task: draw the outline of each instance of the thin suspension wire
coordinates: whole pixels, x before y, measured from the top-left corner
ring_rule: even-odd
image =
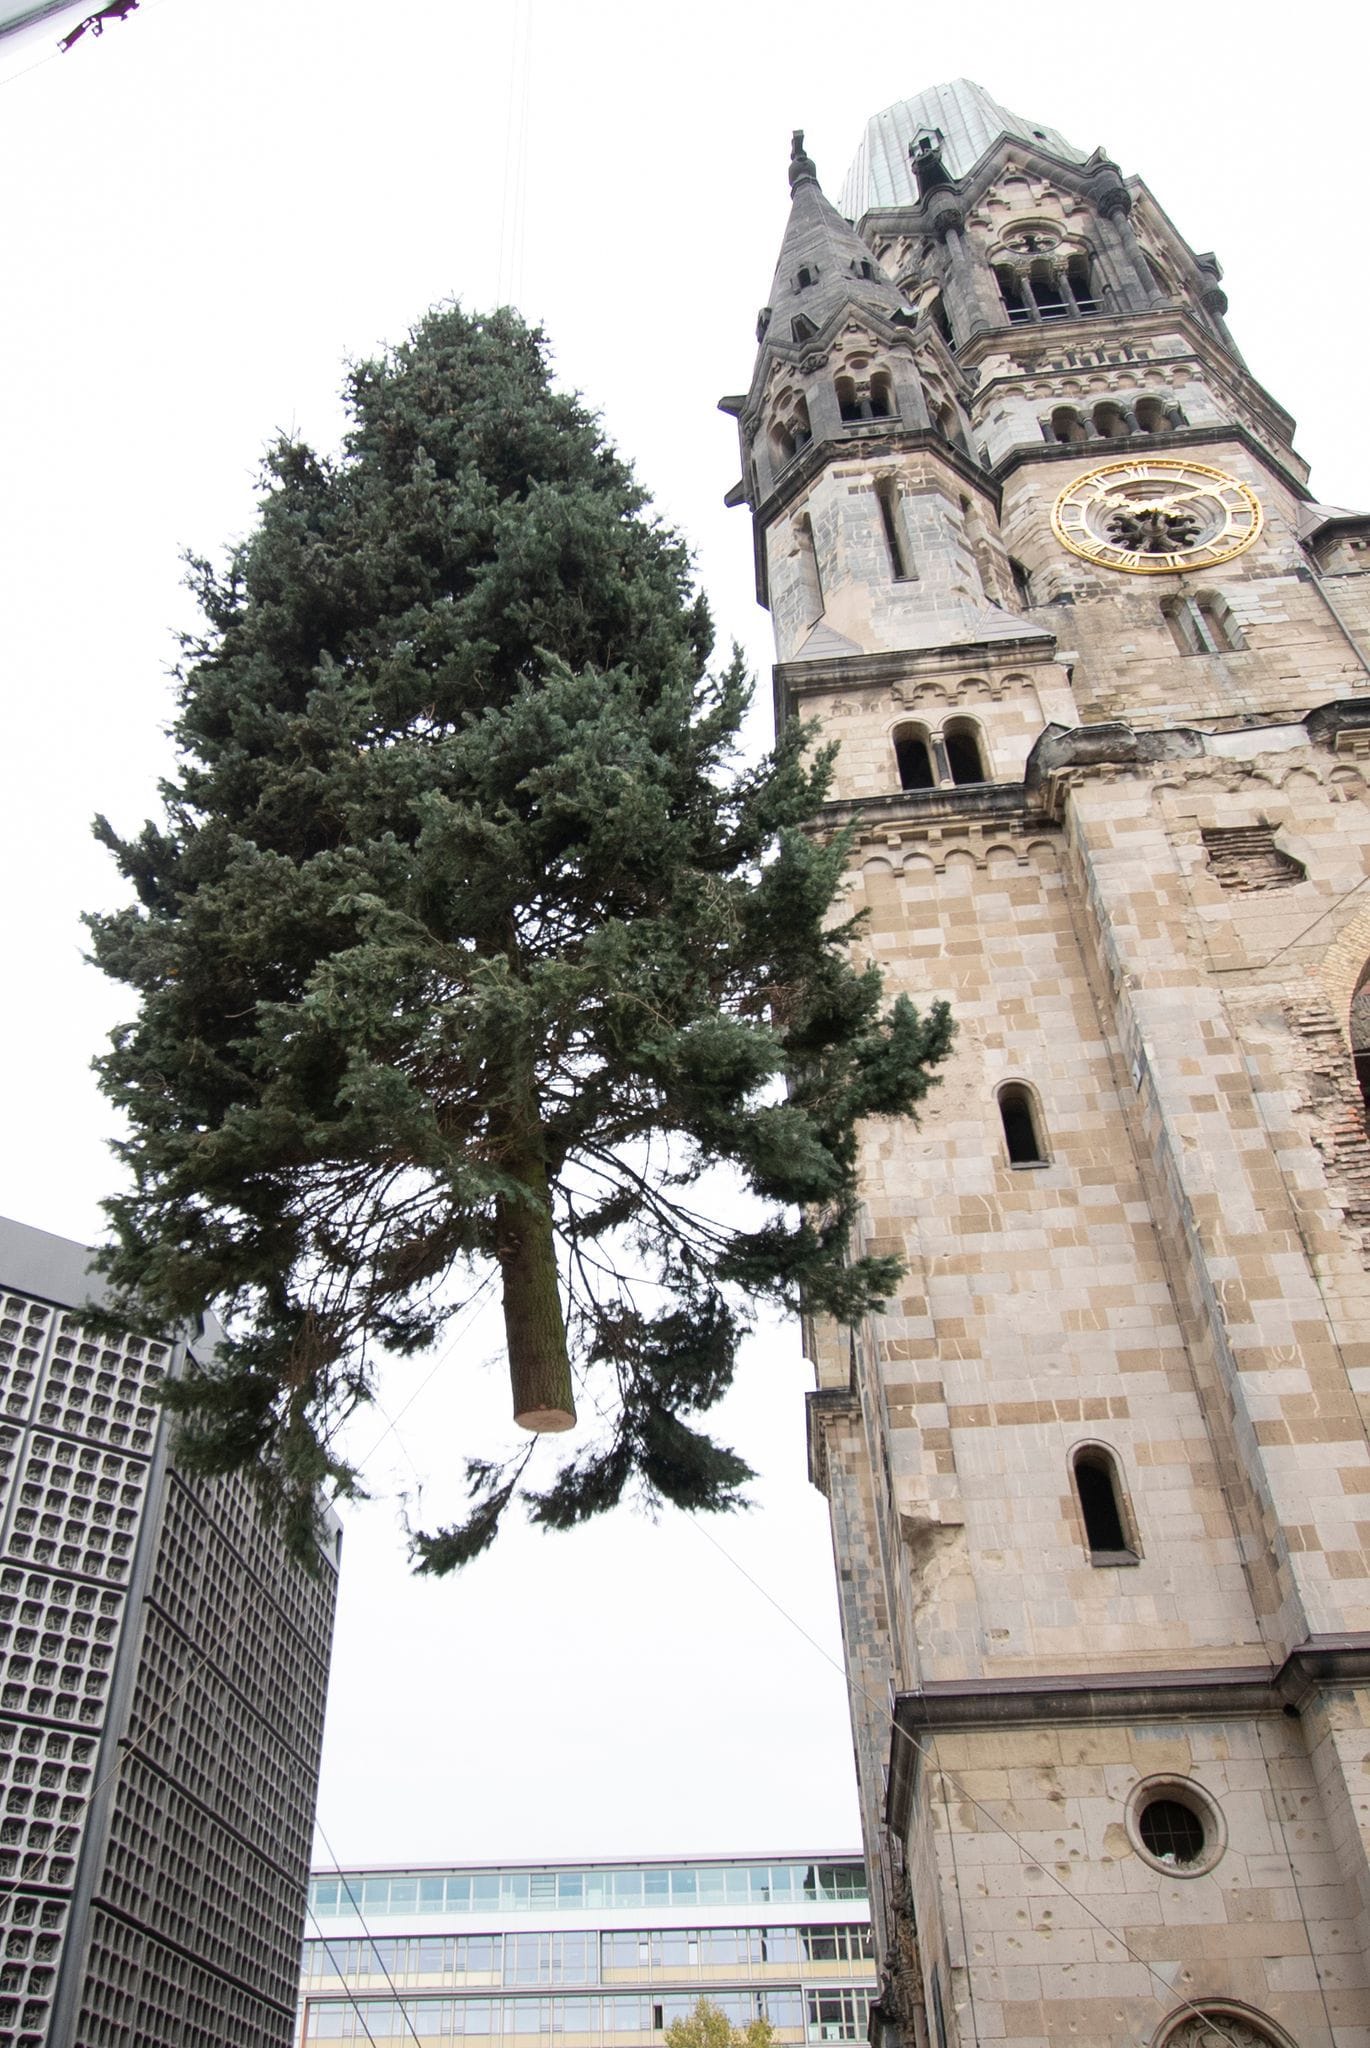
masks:
[[[372,1948],[387,1984],[398,2006],[408,2032],[416,2048],[423,2048],[423,2044],[414,2026],[407,2006],[384,1961],[379,1948],[362,1912],[361,1905],[316,1814],[316,1828],[334,1865],[334,1872],[345,1889],[355,1915],[362,1927],[364,1936]]]
[[[931,1750],[918,1738],[900,1726],[886,1704],[876,1699],[829,1650],[807,1631],[794,1615],[719,1542],[695,1514],[686,1518],[743,1578],[821,1655],[875,1711],[878,1718],[907,1743],[926,1765],[955,1787],[960,1796],[1012,1843],[1020,1859],[1037,1869],[1143,1968],[1161,1990],[1153,1994],[1157,2003],[1167,2007],[1177,2003],[1174,1987],[1074,1890],[1035,1857],[1030,1857],[1016,1834],[967,1788],[958,1774],[936,1760]],[[1232,2036],[1223,2030],[1220,2019],[1190,1998],[1180,1995],[1178,2004],[1203,2020],[1210,2030],[1237,2048]]]
[[[333,1966],[339,1980],[356,2016],[360,2019],[367,2040],[376,2048],[375,2036],[371,2032],[364,2005],[357,1997],[344,1972],[338,1967],[331,1940],[323,1932],[312,1905],[307,1906],[308,1917]]]
[[[515,303],[521,284],[522,207],[526,181],[528,81],[532,0],[513,0],[509,8],[510,48],[497,279],[497,303]]]

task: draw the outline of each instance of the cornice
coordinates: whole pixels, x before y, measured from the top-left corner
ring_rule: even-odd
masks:
[[[812,1388],[806,1395],[805,1405],[808,1470],[811,1482],[820,1491],[827,1495],[828,1459],[824,1422],[830,1418],[852,1421],[858,1420],[860,1413],[859,1401],[853,1387]]]
[[[886,1819],[901,1837],[906,1833],[925,1739],[941,1732],[1086,1724],[1091,1726],[1246,1719],[1284,1714],[1297,1715],[1327,1689],[1370,1686],[1370,1632],[1315,1636],[1294,1647],[1280,1664],[1234,1665],[1197,1669],[1055,1674],[1022,1678],[934,1682],[896,1696],[892,1733]]]
[[[867,461],[909,452],[927,451],[936,455],[947,468],[989,502],[998,516],[999,486],[986,470],[933,428],[902,428],[898,420],[859,423],[855,431],[830,438],[815,438],[786,465],[767,496],[757,503],[752,513],[759,529],[774,521],[831,464],[859,456]],[[873,427],[877,432],[862,431]]]
[[[931,678],[970,667],[976,669],[1009,667],[1014,670],[1056,661],[1056,638],[1049,630],[1026,620],[1023,635],[963,642],[931,649],[906,649],[833,656],[809,661],[795,660],[774,665],[773,676],[777,692],[801,694],[903,682],[915,674],[920,678]]]

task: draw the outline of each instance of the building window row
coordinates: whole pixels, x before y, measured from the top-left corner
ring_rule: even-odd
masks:
[[[1002,261],[992,266],[1000,297],[1011,324],[1029,324],[1093,316],[1101,310],[1093,288],[1091,259],[1083,252],[1073,252],[1064,260],[1040,255],[1024,266]]]
[[[1138,435],[1155,435],[1188,425],[1186,416],[1178,404],[1156,397],[1144,397],[1130,403],[1117,399],[1102,400],[1086,411],[1070,405],[1058,405],[1041,425],[1045,439],[1060,444],[1084,444],[1096,439],[1119,441]]]
[[[471,2038],[547,2037],[565,2034],[603,2037],[658,2034],[693,2011],[698,1994],[682,1993],[655,1999],[628,1993],[554,1998],[446,1998],[310,2000],[306,2008],[305,2040],[441,2041]],[[866,2038],[871,1994],[869,1988],[841,1986],[807,1993],[785,1987],[745,1993],[711,1992],[711,2001],[739,2028],[761,2018],[778,2030],[814,2041],[860,2041]]]
[[[303,1974],[309,1983],[376,1977],[394,1982],[417,1977],[471,1978],[508,1985],[593,1985],[613,1971],[666,1972],[688,1969],[747,1969],[774,1964],[817,1965],[871,1961],[873,1954],[870,1925],[841,1923],[828,1925],[683,1929],[529,1931],[499,1934],[316,1939],[305,1943]]]
[[[310,1908],[320,1916],[378,1915],[564,1909],[785,1903],[866,1902],[868,1895],[864,1864],[859,1859],[824,1863],[652,1865],[521,1870],[443,1871],[411,1874],[354,1872],[313,1878],[310,1890]]]

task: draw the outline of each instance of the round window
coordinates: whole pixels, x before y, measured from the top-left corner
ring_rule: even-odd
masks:
[[[1162,1797],[1152,1799],[1142,1806],[1137,1817],[1138,1832],[1145,1846],[1158,1861],[1188,1867],[1201,1860],[1205,1844],[1205,1831],[1200,1817],[1188,1806],[1175,1799]]]
[[[1150,1779],[1137,1786],[1129,1799],[1127,1812],[1128,1832],[1138,1853],[1154,1867],[1175,1876],[1197,1876],[1212,1868],[1225,1848],[1225,1832],[1219,1808],[1193,1780]]]

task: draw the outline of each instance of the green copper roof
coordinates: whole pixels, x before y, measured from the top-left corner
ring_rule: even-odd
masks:
[[[919,135],[939,128],[944,138],[942,159],[949,174],[958,179],[966,174],[1000,135],[1006,132],[1037,143],[1054,155],[1081,162],[1086,153],[1073,147],[1054,130],[1028,120],[999,105],[982,87],[965,78],[930,88],[877,113],[867,123],[865,135],[842,190],[838,206],[847,219],[858,220],[871,209],[912,204],[918,196],[908,156],[909,146]]]

